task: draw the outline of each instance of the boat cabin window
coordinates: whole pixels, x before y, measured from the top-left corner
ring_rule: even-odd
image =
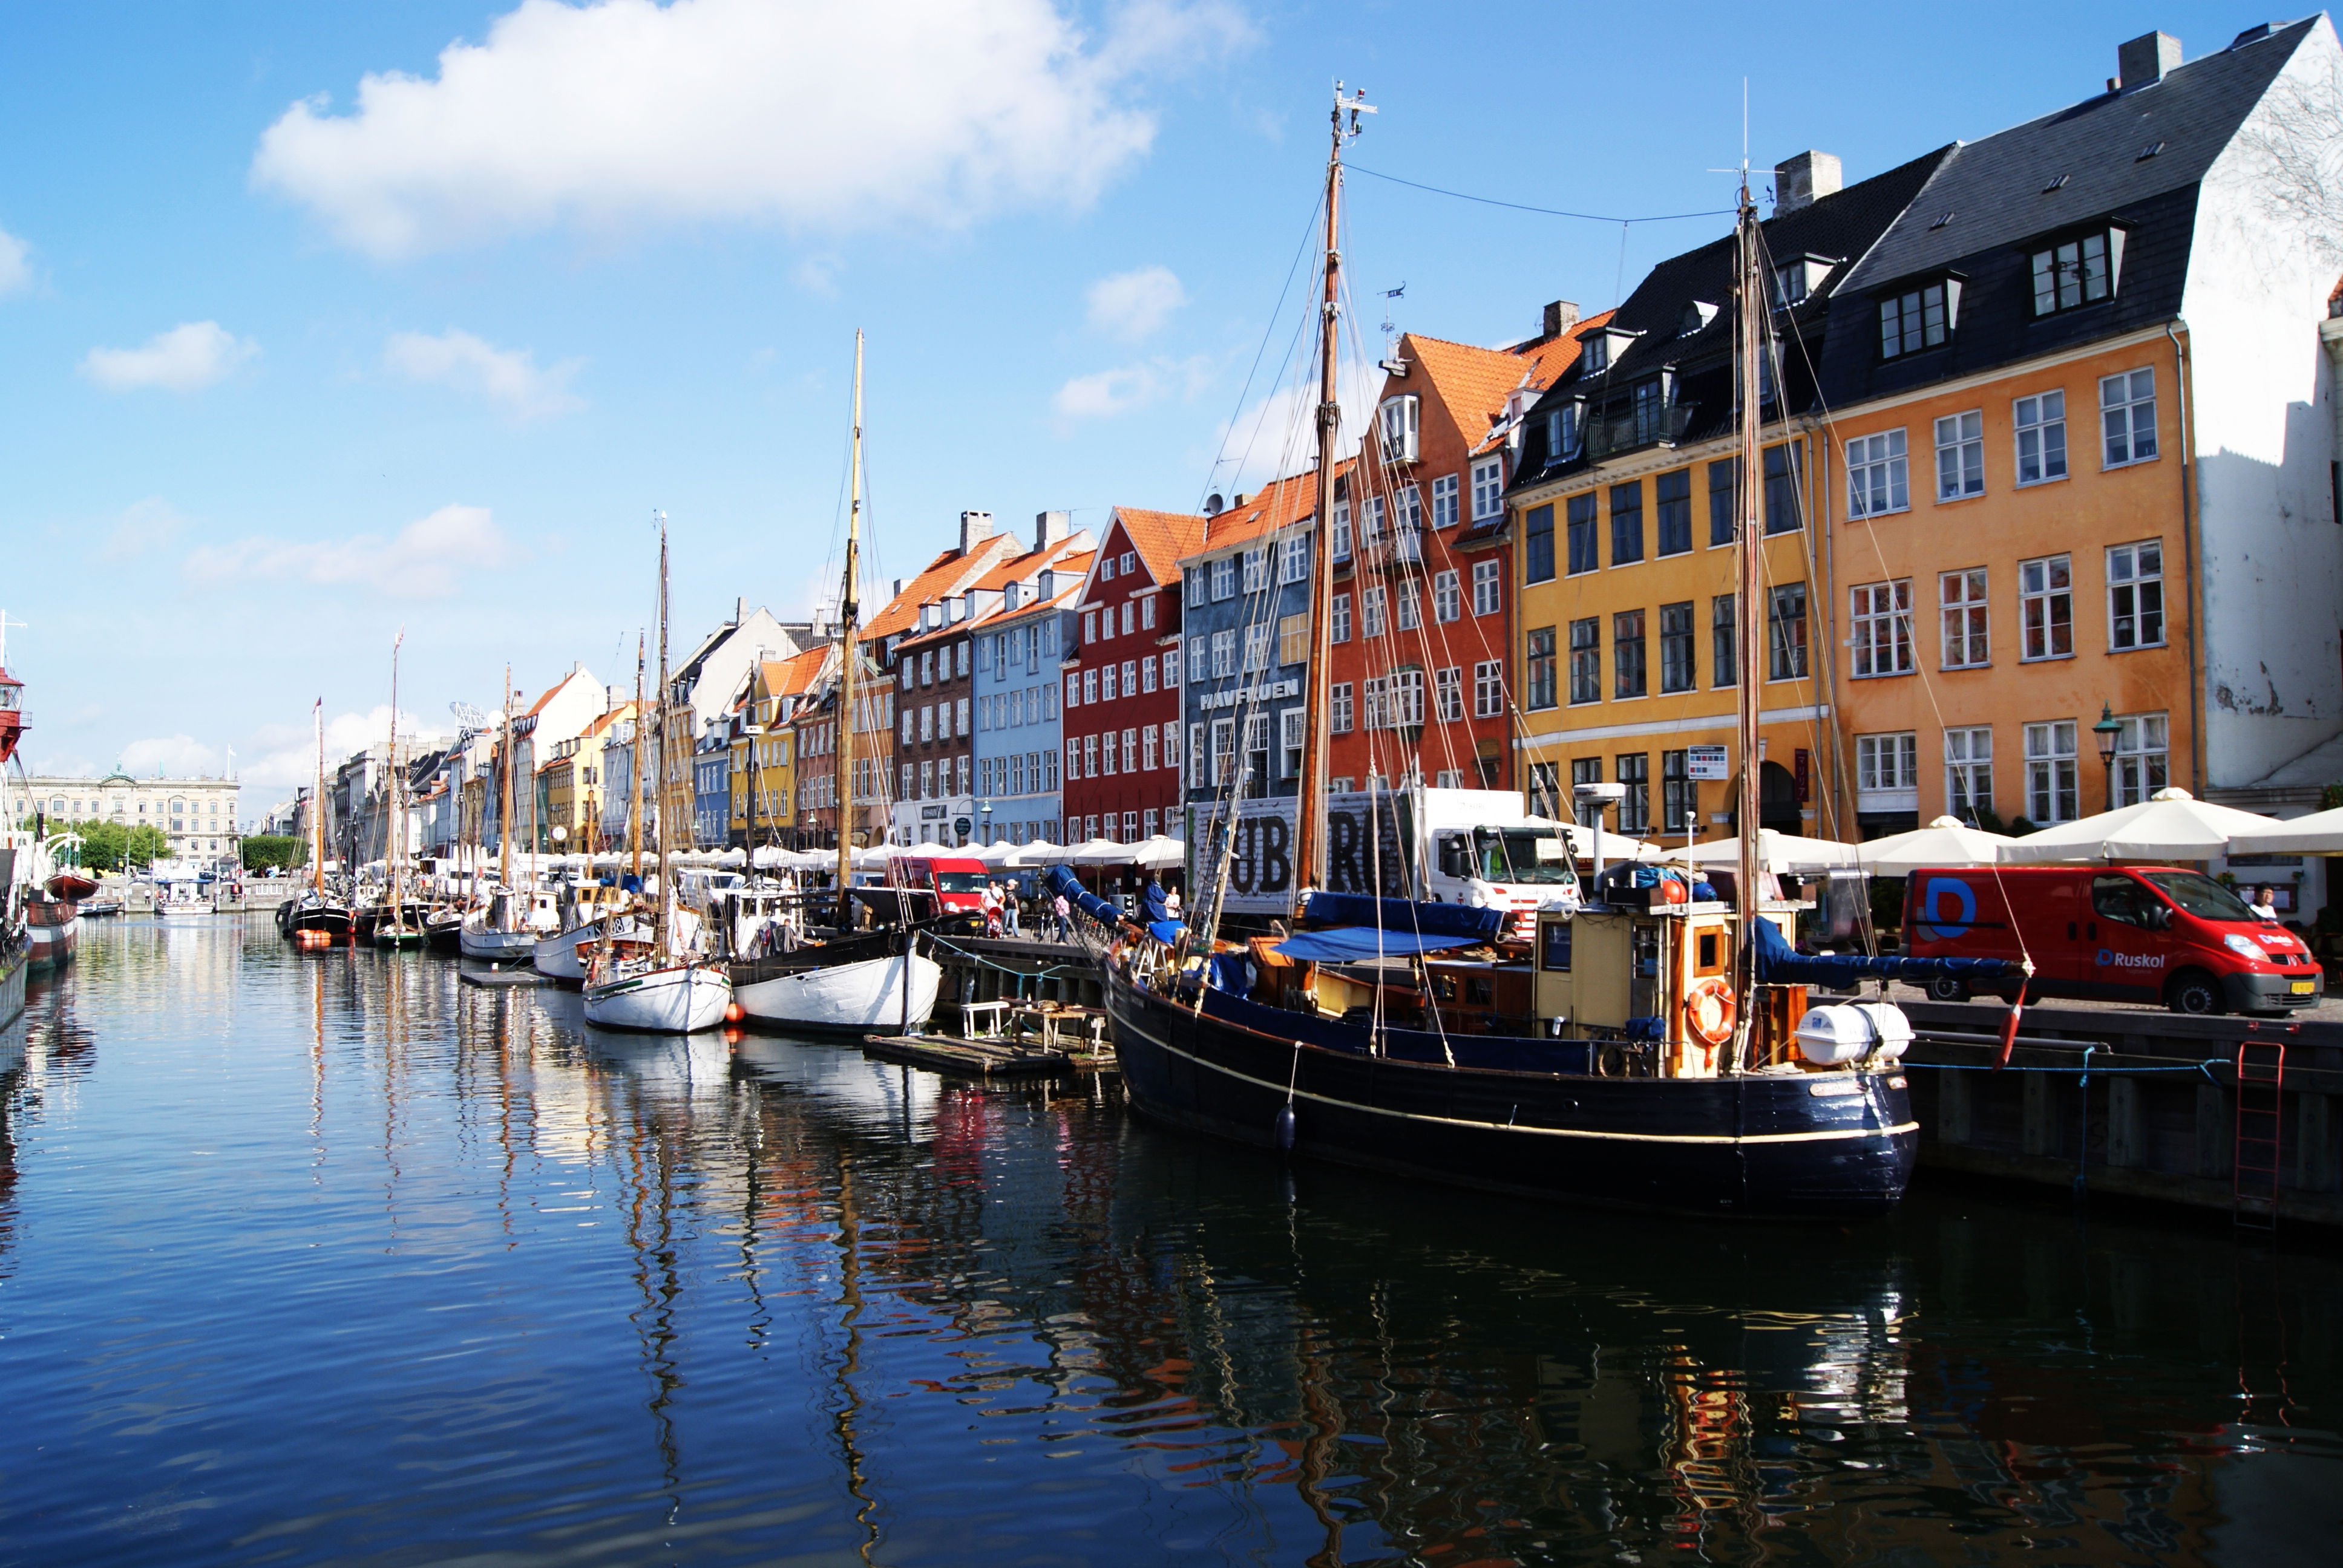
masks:
[[[1481,828],[1473,831],[1475,874],[1486,880],[1503,883],[1572,885],[1577,879],[1569,855],[1560,837],[1552,831],[1527,828],[1509,829]]]
[[[1466,1001],[1473,1005],[1493,1006],[1494,1002],[1494,987],[1493,977],[1483,974],[1466,976]]]
[[[1723,972],[1723,932],[1715,930],[1698,932],[1696,939],[1695,973],[1704,976]]]
[[[1544,924],[1541,929],[1540,968],[1549,971],[1569,971],[1572,967],[1572,944],[1573,928],[1568,921],[1555,920]]]

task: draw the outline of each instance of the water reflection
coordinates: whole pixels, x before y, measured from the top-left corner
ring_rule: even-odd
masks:
[[[1158,1134],[1128,1120],[1107,1082],[963,1087],[836,1048],[758,1037],[658,1041],[591,1030],[567,993],[468,988],[436,956],[287,950],[264,920],[104,929],[0,1044],[0,1402],[40,1416],[0,1432],[0,1529],[25,1557],[172,1561],[421,1557],[492,1550],[508,1560],[1409,1563],[1724,1561],[1960,1563],[2038,1551],[2064,1563],[2270,1562],[2332,1534],[2343,1453],[2331,1434],[2343,1273],[2330,1256],[2237,1248],[2226,1233],[1924,1186],[1895,1221],[1846,1231],[1716,1230],[1568,1214],[1301,1166]]]

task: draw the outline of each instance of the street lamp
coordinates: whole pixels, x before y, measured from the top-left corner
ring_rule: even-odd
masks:
[[[990,845],[992,841],[990,836],[990,824],[993,808],[990,800],[987,799],[980,802],[979,808],[980,822],[979,843],[984,845]]]
[[[1582,817],[1591,806],[1593,837],[1592,847],[1593,876],[1597,890],[1604,868],[1603,836],[1603,816],[1604,809],[1624,800],[1626,791],[1624,785],[1614,782],[1591,781],[1573,785],[1574,802]]]
[[[2121,724],[2113,719],[2110,705],[2104,701],[2101,719],[2092,727],[2103,768],[2107,808],[2112,810],[2117,805],[2112,776],[2112,767],[2122,729]]]

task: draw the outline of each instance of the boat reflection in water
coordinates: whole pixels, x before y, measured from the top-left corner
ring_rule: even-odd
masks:
[[[515,1563],[576,1562],[585,1543],[668,1561],[1334,1563],[1654,1562],[2209,1563],[2301,1560],[2343,1493],[2334,1336],[2343,1266],[2328,1255],[2237,1249],[2228,1236],[1919,1185],[1890,1219],[1846,1231],[1667,1223],[1436,1189],[1160,1132],[1128,1116],[1111,1077],[980,1088],[871,1060],[851,1047],[763,1036],[626,1037],[587,1028],[576,993],[459,987],[450,965],[357,947],[303,959],[247,920],[234,987],[214,984],[235,928],[99,927],[50,1010],[103,1045],[64,1060],[37,1005],[25,1067],[0,1081],[15,1186],[0,1193],[0,1402],[40,1415],[0,1431],[0,1529],[27,1561],[103,1557],[126,1512],[152,1522],[154,1561],[247,1562],[256,1539],[295,1562],[490,1553]],[[200,1433],[206,1507],[175,1510]],[[137,1233],[137,1265],[98,1239]]]

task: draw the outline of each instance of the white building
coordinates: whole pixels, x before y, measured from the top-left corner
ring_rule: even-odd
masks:
[[[168,837],[174,857],[205,858],[233,853],[241,830],[238,825],[239,782],[233,779],[205,777],[138,779],[117,769],[103,778],[35,777],[29,779],[25,797],[53,822],[103,820],[128,826],[153,826]]]

